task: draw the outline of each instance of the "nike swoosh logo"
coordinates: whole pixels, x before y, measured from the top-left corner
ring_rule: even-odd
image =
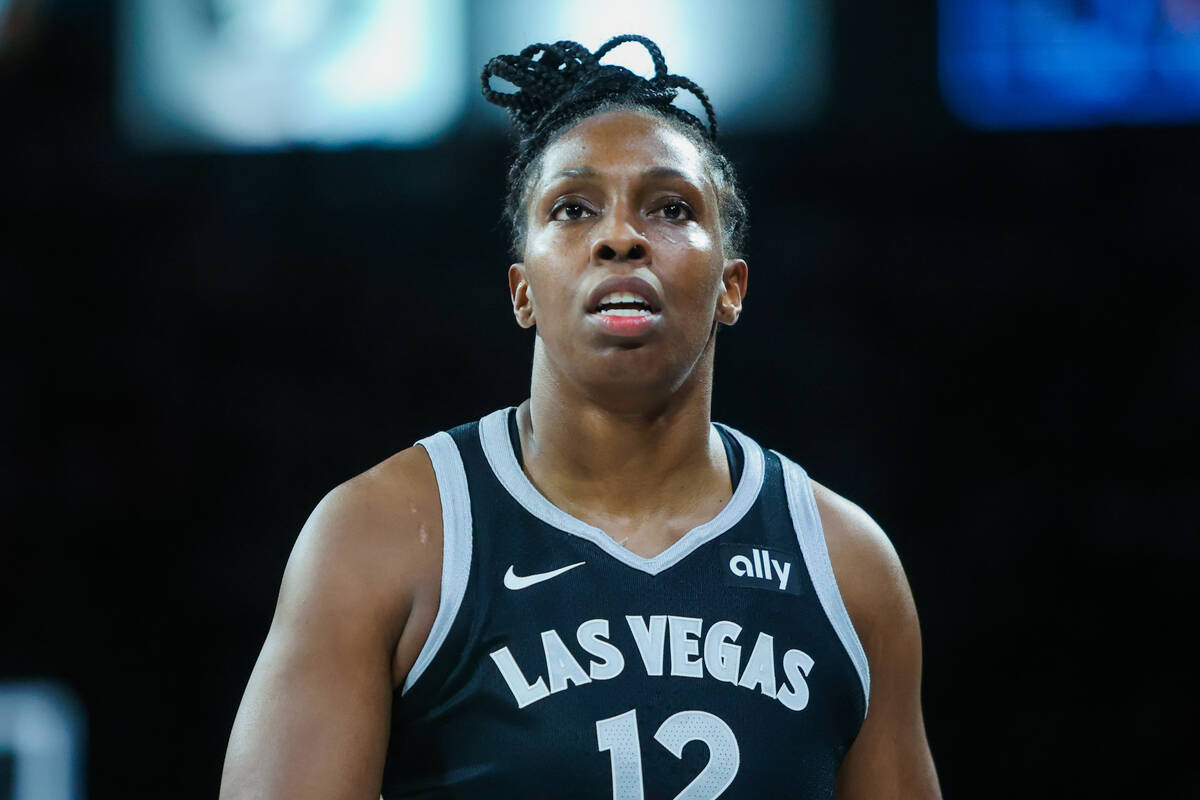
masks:
[[[577,567],[584,565],[587,562],[579,562],[550,571],[524,576],[519,576],[515,574],[513,565],[510,566],[504,576],[503,581],[505,588],[512,590],[519,590],[553,578]]]

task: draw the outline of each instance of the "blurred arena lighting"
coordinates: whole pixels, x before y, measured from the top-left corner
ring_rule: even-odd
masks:
[[[608,0],[599,4],[574,0],[511,0],[507,2],[476,2],[472,15],[474,62],[479,69],[494,54],[517,52],[530,43],[575,39],[593,51],[612,36],[630,33],[646,35],[660,45],[671,73],[686,75],[706,90],[714,104],[723,128],[736,131],[786,129],[811,122],[822,110],[829,80],[829,26],[826,0]],[[624,44],[605,57],[604,63],[621,64],[646,77],[654,74],[650,58],[639,44]],[[703,118],[702,106],[683,91],[677,103]],[[503,82],[495,82],[495,89],[507,90]],[[493,112],[495,121],[503,121],[502,113]]]
[[[0,756],[6,757],[10,765],[10,786],[0,786],[0,797],[16,800],[82,800],[84,796],[83,768],[84,740],[83,715],[73,695],[63,687],[48,682],[0,683]]]
[[[0,0],[0,58],[8,59],[22,55],[31,49],[48,13],[45,0]]]
[[[1094,125],[1180,122],[1200,120],[1200,0],[940,0],[939,72],[943,95],[950,108],[968,124],[987,129],[1090,126]]]
[[[294,145],[337,146],[363,142],[410,146],[430,143],[455,123],[475,85],[467,65],[465,0],[121,0],[119,21],[119,99],[124,127],[135,142],[149,146],[189,145],[260,149]]]

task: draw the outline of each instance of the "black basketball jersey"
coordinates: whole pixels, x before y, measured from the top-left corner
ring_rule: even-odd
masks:
[[[735,430],[718,425],[737,480],[732,498],[714,519],[692,530],[653,559],[636,556],[601,531],[556,508],[531,484],[523,471],[510,408],[421,441],[434,464],[443,515],[444,545],[440,605],[429,636],[394,703],[383,798],[610,798],[614,800],[784,797],[830,798],[839,764],[861,727],[870,690],[866,659],[837,589],[809,479],[800,467]]]

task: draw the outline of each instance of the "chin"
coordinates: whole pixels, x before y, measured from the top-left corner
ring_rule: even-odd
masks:
[[[599,397],[621,399],[641,406],[656,399],[669,397],[690,379],[696,360],[686,363],[665,362],[655,348],[632,345],[624,347],[615,346],[589,360],[585,370],[575,370],[580,383],[588,387],[589,393]]]

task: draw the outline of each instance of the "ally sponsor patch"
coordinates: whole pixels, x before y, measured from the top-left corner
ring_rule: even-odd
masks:
[[[726,543],[719,547],[720,566],[726,586],[756,588],[797,595],[801,593],[802,567],[796,554],[773,551],[760,546]]]

